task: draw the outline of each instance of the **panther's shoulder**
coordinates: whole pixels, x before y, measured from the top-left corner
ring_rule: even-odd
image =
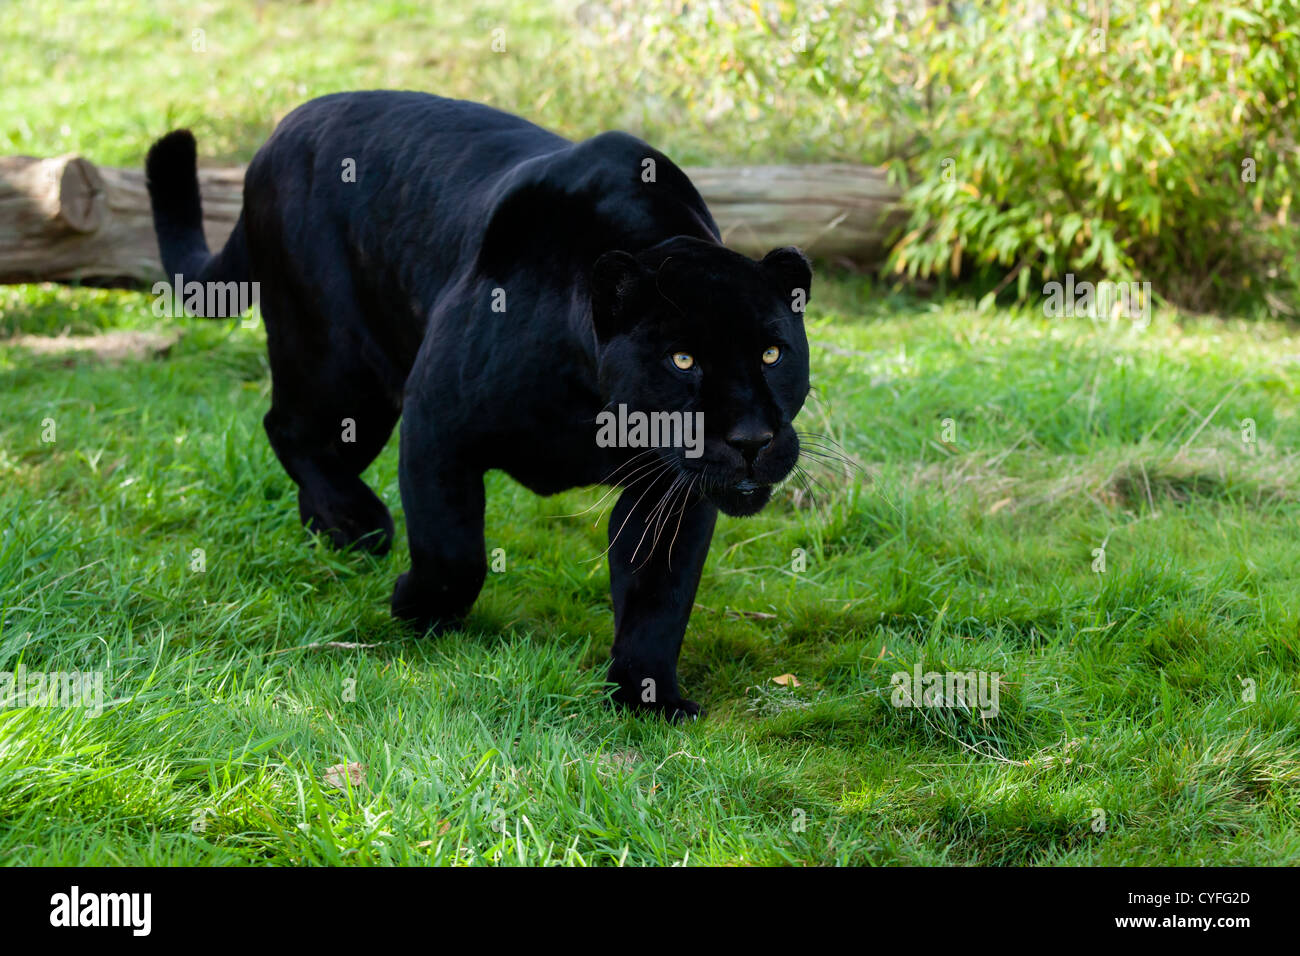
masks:
[[[636,136],[622,131],[607,131],[575,144],[570,149],[555,155],[547,166],[539,171],[541,182],[554,182],[571,191],[587,190],[600,193],[612,201],[632,203],[643,202],[652,204],[667,199],[692,206],[707,214],[705,203],[686,173],[667,156]]]
[[[623,131],[609,131],[528,161],[503,184],[488,221],[478,257],[479,269],[491,275],[532,261],[553,264],[558,260],[575,263],[584,270],[603,252],[615,249],[637,252],[678,234],[717,241],[720,233],[704,201],[687,175],[668,157],[639,138]]]

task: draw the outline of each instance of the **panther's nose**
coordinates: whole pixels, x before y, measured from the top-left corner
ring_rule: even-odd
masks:
[[[752,464],[759,453],[770,444],[773,438],[773,432],[765,427],[740,425],[733,429],[726,437],[727,443],[739,452],[745,459],[747,463]]]

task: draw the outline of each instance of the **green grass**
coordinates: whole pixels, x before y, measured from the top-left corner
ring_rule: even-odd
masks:
[[[863,281],[827,279],[810,317],[817,391],[804,425],[834,434],[863,466],[866,481],[820,469],[816,504],[791,488],[757,519],[721,521],[682,657],[683,686],[710,707],[707,719],[680,729],[607,710],[599,684],[612,630],[601,527],[573,515],[598,499],[594,488],[542,500],[496,474],[489,483],[488,544],[506,550],[464,632],[434,640],[410,639],[387,618],[386,602],[406,549],[380,560],[315,547],[297,523],[294,494],[259,430],[269,391],[261,331],[190,320],[168,323],[186,334],[168,358],[118,366],[40,356],[1,343],[0,670],[104,670],[109,704],[101,716],[50,708],[0,709],[0,859],[28,863],[370,862],[755,863],[1282,863],[1300,856],[1297,543],[1295,334],[1279,326],[1161,317],[1145,332],[925,303],[860,306],[876,296]],[[151,325],[147,295],[30,286],[7,293],[2,312],[6,329],[48,328],[50,313],[68,312],[87,328]],[[1004,674],[998,717],[891,707],[889,675],[922,659],[928,669],[980,669]],[[320,784],[326,768],[346,761],[366,764],[365,782],[349,792]],[[367,474],[388,503],[398,505],[395,446]],[[1237,422],[1253,417],[1258,441],[1244,445]],[[1093,549],[1106,543],[1106,572],[1093,572]],[[807,551],[807,571],[792,571],[794,549]],[[39,440],[47,418],[56,420],[56,442]],[[190,570],[194,548],[204,549],[206,571]],[[791,690],[770,680],[787,672],[802,682]],[[376,647],[308,648],[334,641]],[[950,417],[956,441],[939,440]]]
[[[168,129],[185,124],[194,130],[205,161],[245,163],[287,112],[311,97],[347,89],[407,88],[484,102],[517,113],[570,138],[584,138],[614,127],[643,136],[679,162],[864,161],[864,151],[878,152],[879,119],[807,87],[765,90],[762,111],[752,103],[735,106],[724,76],[728,53],[682,47],[679,36],[656,25],[681,18],[629,0],[533,2],[502,0],[431,4],[425,0],[308,0],[296,1],[215,0],[198,5],[182,0],[8,0],[0,6],[0,128],[6,153],[52,156],[72,151],[109,165],[139,166],[150,143]],[[785,50],[789,38],[773,36],[771,42]],[[711,29],[702,23],[689,36],[703,36]],[[732,41],[733,27],[712,29]],[[499,37],[506,49],[493,51]]]
[[[488,547],[505,549],[507,570],[490,576],[466,629],[432,641],[410,638],[386,614],[392,582],[406,564],[393,444],[365,476],[396,512],[400,544],[383,560],[314,545],[297,521],[295,495],[260,430],[270,388],[261,329],[152,316],[147,294],[38,286],[0,288],[0,671],[104,671],[105,711],[0,706],[0,862],[25,864],[272,863],[1294,864],[1300,857],[1300,421],[1295,417],[1300,336],[1285,324],[1158,314],[1148,330],[902,298],[859,278],[818,274],[809,315],[815,393],[799,424],[834,436],[862,467],[857,475],[816,468],[815,499],[792,486],[755,520],[721,519],[681,658],[682,686],[710,712],[684,728],[630,717],[603,705],[601,679],[612,633],[603,524],[575,516],[601,496],[594,488],[541,500],[497,474],[489,479]],[[357,86],[412,86],[492,101],[577,137],[617,124],[634,96],[564,84],[582,74],[555,8],[502,4],[428,23],[411,19],[414,4],[265,4],[258,24],[245,3],[205,4],[208,58],[189,54],[187,5],[75,4],[18,3],[0,7],[6,55],[0,101],[10,153],[82,152],[97,161],[136,165],[151,138],[176,123],[195,124],[206,157],[245,161],[279,116],[311,94]],[[1002,673],[999,715],[891,707],[891,673],[924,667]],[[185,333],[166,358],[118,365],[25,352],[13,335],[157,328]],[[688,160],[743,155],[744,118],[708,131],[670,125],[651,109],[642,130]],[[517,59],[490,60],[485,35],[501,16],[522,39]],[[321,782],[330,766],[364,763],[364,780],[344,789]]]

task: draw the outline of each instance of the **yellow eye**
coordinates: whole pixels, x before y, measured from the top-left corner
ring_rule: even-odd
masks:
[[[781,351],[779,347],[775,346],[769,346],[762,354],[762,359],[763,363],[770,366],[775,364],[779,359],[781,355]]]
[[[672,360],[675,366],[682,370],[689,370],[694,366],[695,362],[694,358],[689,353],[681,352],[677,352],[672,354]]]

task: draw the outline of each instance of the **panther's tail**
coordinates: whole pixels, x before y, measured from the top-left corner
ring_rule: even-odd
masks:
[[[181,129],[169,133],[154,143],[148,153],[145,165],[147,184],[162,263],[169,282],[181,275],[183,283],[248,282],[251,277],[242,211],[224,248],[215,255],[210,254],[204,233],[197,171],[195,139],[189,130]],[[218,313],[206,317],[222,317],[238,314],[223,304],[211,311]]]

